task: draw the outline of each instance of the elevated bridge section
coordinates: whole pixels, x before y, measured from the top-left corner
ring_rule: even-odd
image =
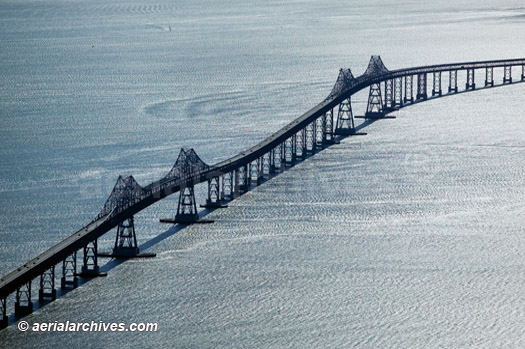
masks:
[[[209,185],[205,207],[214,208],[225,207],[225,203],[241,195],[251,187],[283,171],[288,167],[344,137],[357,134],[351,103],[351,96],[366,88],[370,88],[365,118],[378,119],[387,117],[390,112],[412,104],[462,92],[516,83],[525,81],[525,58],[445,64],[393,70],[388,70],[379,56],[372,56],[365,73],[356,78],[349,69],[341,69],[335,85],[327,98],[276,132],[257,144],[228,159],[210,166],[200,159],[193,149],[182,149],[175,163],[166,176],[143,187],[131,176],[125,177],[120,176],[101,211],[91,222],[62,241],[0,279],[0,329],[8,325],[7,298],[15,293],[15,316],[23,316],[33,311],[32,281],[38,279],[38,301],[54,300],[56,296],[55,272],[58,268],[61,288],[75,288],[78,284],[78,277],[93,277],[99,275],[97,239],[117,227],[114,249],[111,256],[128,258],[140,256],[134,226],[134,215],[171,194],[179,193],[178,207],[174,218],[166,221],[182,224],[200,223],[194,192],[194,185],[205,182]],[[465,87],[461,90],[458,85],[458,74],[464,74]],[[482,83],[477,85],[475,77],[482,75]],[[500,83],[496,83],[498,70],[502,78]],[[445,94],[441,85],[448,87]],[[79,251],[83,258],[76,258]]]

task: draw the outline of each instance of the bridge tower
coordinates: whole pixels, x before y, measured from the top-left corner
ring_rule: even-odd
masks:
[[[367,109],[365,116],[365,118],[373,119],[376,118],[380,118],[384,117],[384,113],[383,106],[381,91],[380,83],[373,83],[370,87],[368,102]]]
[[[41,274],[40,278],[39,301],[43,302],[45,298],[49,298],[52,300],[56,300],[55,277],[55,266],[53,265],[52,267],[46,270]]]
[[[355,125],[354,118],[351,105],[351,97],[349,97],[342,101],[339,105],[337,117],[336,122],[335,135],[344,135],[351,134],[355,133]]]

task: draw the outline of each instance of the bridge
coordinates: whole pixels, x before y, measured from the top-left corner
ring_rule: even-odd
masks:
[[[57,244],[0,279],[0,329],[8,326],[7,299],[15,292],[14,316],[23,316],[33,312],[32,283],[36,278],[39,283],[39,302],[56,299],[55,272],[59,268],[61,289],[71,289],[78,286],[78,277],[93,277],[103,275],[99,270],[98,258],[102,256],[125,258],[148,256],[139,252],[134,225],[134,215],[151,205],[174,193],[179,193],[178,207],[174,217],[160,220],[165,223],[182,224],[210,223],[199,218],[193,186],[207,182],[208,190],[205,207],[212,209],[226,207],[226,203],[245,193],[251,187],[257,185],[303,160],[308,156],[349,136],[364,135],[356,127],[351,101],[352,96],[363,89],[370,88],[366,111],[362,117],[366,119],[390,118],[390,113],[406,106],[441,97],[525,81],[525,58],[445,64],[394,70],[388,70],[379,56],[372,56],[367,68],[361,76],[355,78],[350,69],[341,69],[335,84],[327,98],[284,127],[257,144],[228,159],[210,166],[201,159],[193,149],[182,149],[175,163],[167,175],[155,182],[143,187],[131,176],[119,177],[112,191],[99,214],[88,224]],[[104,255],[98,252],[97,239],[116,227],[115,245],[112,252]],[[458,73],[464,75],[465,85],[460,91],[458,86]],[[475,76],[481,75],[485,82],[476,85]],[[82,253],[82,263],[78,266],[77,253]],[[522,75],[513,81],[513,71]],[[496,82],[496,75],[501,73],[502,79]],[[449,88],[443,91],[442,85]]]

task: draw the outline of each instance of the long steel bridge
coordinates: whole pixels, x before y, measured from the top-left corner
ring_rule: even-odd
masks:
[[[453,63],[394,70],[388,70],[379,56],[372,56],[366,71],[360,77],[354,77],[350,69],[340,70],[336,83],[326,99],[259,143],[228,159],[210,166],[201,160],[193,149],[182,149],[173,167],[165,177],[144,187],[138,184],[132,176],[119,177],[110,195],[99,214],[89,223],[70,236],[0,279],[0,329],[8,326],[7,299],[15,292],[14,316],[26,315],[33,312],[32,283],[36,278],[39,283],[39,302],[56,299],[55,272],[59,268],[60,286],[65,289],[78,287],[78,277],[92,277],[104,274],[99,272],[97,239],[117,227],[114,250],[105,256],[126,258],[142,256],[138,248],[133,219],[134,215],[151,205],[174,193],[180,193],[175,218],[160,220],[167,223],[188,224],[208,222],[199,219],[194,192],[194,185],[205,182],[209,185],[205,208],[226,208],[226,203],[243,194],[251,187],[259,184],[312,154],[335,143],[341,138],[362,134],[356,130],[350,97],[365,88],[369,88],[368,104],[363,118],[370,119],[388,118],[391,112],[416,103],[454,94],[516,83],[525,81],[525,58],[476,62]],[[458,72],[465,82],[464,88],[458,89]],[[475,75],[485,79],[476,85]],[[522,75],[513,81],[513,73]],[[81,261],[76,259],[79,251],[82,255]],[[442,85],[449,88],[443,92]]]

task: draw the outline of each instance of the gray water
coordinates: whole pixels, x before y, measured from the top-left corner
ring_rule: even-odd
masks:
[[[350,138],[321,152],[232,202],[229,208],[208,214],[215,224],[191,226],[182,230],[157,223],[159,219],[173,215],[177,197],[166,199],[135,216],[139,243],[158,258],[103,264],[109,276],[92,280],[22,319],[30,323],[55,321],[158,322],[158,331],[150,333],[43,333],[21,332],[13,325],[0,333],[1,348],[98,347],[321,347],[404,348],[523,347],[525,343],[525,204],[525,126],[523,111],[524,84],[433,100],[395,112],[398,119],[377,121],[366,127],[367,136]],[[74,232],[96,216],[119,175],[132,174],[143,186],[167,174],[182,147],[193,147],[205,162],[214,164],[258,142],[327,97],[340,69],[350,67],[356,77],[364,71],[371,54],[379,54],[389,69],[450,62],[524,57],[525,8],[521,1],[416,2],[372,1],[215,2],[191,1],[7,1],[0,3],[0,272],[2,276]],[[354,113],[362,114],[366,106],[366,91],[353,98]],[[101,249],[111,249],[114,231],[100,239]],[[204,188],[198,188],[199,200],[204,201]],[[484,76],[477,75],[477,84],[483,84]],[[513,77],[519,80],[521,71],[514,70]]]

